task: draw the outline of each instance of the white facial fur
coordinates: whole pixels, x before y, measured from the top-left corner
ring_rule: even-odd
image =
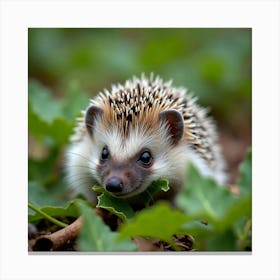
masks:
[[[93,145],[92,141],[86,133],[83,138],[80,142],[73,144],[69,147],[66,153],[66,164],[65,168],[66,168],[67,177],[66,178],[72,190],[74,196],[80,193],[84,194],[88,198],[93,200],[95,197],[93,192],[91,189],[92,185],[93,187],[94,179],[92,178],[96,178],[96,171],[93,167],[98,163],[94,162],[94,158],[90,156],[93,149]]]
[[[67,178],[69,183],[72,188],[74,195],[81,193],[90,199],[94,199],[94,193],[91,189],[95,181],[100,184],[100,180],[97,169],[99,162],[101,152],[104,146],[108,146],[111,156],[121,162],[127,159],[132,158],[141,150],[145,148],[150,150],[154,159],[154,164],[150,167],[152,171],[150,176],[145,181],[140,189],[134,195],[142,191],[153,181],[160,178],[164,178],[169,180],[170,184],[183,185],[186,178],[186,167],[188,160],[193,162],[203,176],[208,176],[214,178],[219,184],[223,185],[226,178],[223,172],[219,172],[213,173],[202,159],[190,149],[183,139],[175,146],[170,145],[165,133],[163,133],[162,128],[152,134],[147,133],[144,128],[138,127],[132,130],[128,137],[124,140],[120,133],[118,133],[117,129],[113,129],[102,132],[97,125],[94,131],[94,139],[85,134],[81,142],[74,144],[68,149],[66,170],[68,175]]]
[[[186,150],[186,144],[182,141],[175,146],[171,146],[167,134],[166,127],[162,126],[154,129],[153,131],[149,131],[143,126],[136,126],[133,128],[125,139],[119,132],[117,128],[110,128],[106,130],[101,129],[97,123],[95,130],[95,134],[94,141],[95,145],[94,149],[93,156],[99,158],[102,150],[104,146],[107,146],[112,157],[117,161],[121,162],[134,157],[143,149],[147,149],[151,152],[154,162],[150,168],[151,172],[151,176],[146,180],[144,188],[154,180],[161,178],[172,180],[184,181],[184,179],[186,168],[186,164],[188,157]]]
[[[81,141],[73,145],[68,149],[66,170],[68,175],[67,179],[75,194],[82,193],[87,197],[91,199],[95,196],[91,188],[95,181],[100,184],[100,180],[97,169],[99,163],[101,152],[104,146],[107,146],[112,157],[120,162],[132,158],[144,148],[151,151],[154,161],[151,170],[151,175],[145,181],[142,187],[137,192],[143,191],[151,182],[157,179],[162,178],[168,179],[171,183],[180,184],[184,184],[186,173],[187,160],[191,160],[196,166],[202,175],[213,177],[218,183],[223,184],[225,179],[224,173],[220,172],[213,173],[202,159],[191,150],[186,143],[182,140],[175,146],[171,146],[166,135],[165,127],[160,127],[152,133],[147,131],[144,127],[137,126],[132,130],[125,140],[115,127],[107,130],[102,130],[98,122],[97,123],[93,135],[93,139],[86,133]]]
[[[119,132],[116,127],[112,127],[105,130],[97,120],[93,133],[93,139],[87,133],[80,142],[73,145],[68,149],[66,170],[68,175],[68,181],[72,187],[74,194],[82,193],[88,197],[94,196],[91,188],[96,180],[100,185],[100,180],[97,169],[99,162],[102,149],[107,146],[110,152],[111,157],[120,162],[135,157],[141,150],[146,149],[150,150],[154,161],[153,165],[150,167],[151,175],[145,179],[143,186],[136,193],[143,191],[153,181],[160,178],[165,178],[173,182],[182,182],[184,181],[187,158],[186,145],[183,141],[179,142],[176,146],[171,146],[168,140],[166,128],[162,126],[150,133],[144,126],[137,126],[133,128],[125,139]]]

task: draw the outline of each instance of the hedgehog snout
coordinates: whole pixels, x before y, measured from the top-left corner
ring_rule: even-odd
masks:
[[[122,182],[121,178],[115,176],[110,178],[109,178],[106,183],[105,186],[106,190],[113,193],[117,193],[122,191],[123,189],[123,185],[124,187],[123,180]]]

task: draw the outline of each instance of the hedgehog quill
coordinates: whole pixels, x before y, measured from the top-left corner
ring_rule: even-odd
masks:
[[[67,151],[66,158],[66,169],[68,181],[73,190],[74,194],[83,193],[88,199],[95,200],[95,194],[92,190],[92,186],[97,183],[102,186],[113,196],[130,200],[147,189],[151,182],[160,178],[168,179],[170,188],[169,195],[173,197],[186,182],[186,164],[190,161],[196,166],[202,175],[212,177],[217,183],[222,184],[226,183],[225,164],[218,141],[218,135],[216,126],[212,118],[207,115],[207,110],[198,105],[195,98],[190,95],[186,89],[173,87],[171,81],[165,82],[159,77],[152,74],[148,77],[142,76],[140,78],[134,77],[123,84],[113,85],[111,91],[105,90],[92,99],[88,107],[82,113],[82,117],[77,120],[75,131],[71,138],[71,144]]]

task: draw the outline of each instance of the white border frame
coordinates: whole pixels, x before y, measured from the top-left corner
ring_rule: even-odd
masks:
[[[275,0],[213,1],[102,1],[50,1],[0,0],[1,52],[0,60],[1,64],[1,166],[0,219],[1,223],[0,242],[0,279],[123,279],[234,279],[280,279],[279,262],[279,221],[279,126],[279,33],[279,2]],[[229,255],[187,254],[183,256],[167,255],[58,255],[28,255],[27,248],[27,129],[27,37],[28,27],[253,27],[253,216],[253,253],[249,255]]]

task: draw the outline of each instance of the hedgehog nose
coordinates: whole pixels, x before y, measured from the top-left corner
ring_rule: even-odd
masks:
[[[105,185],[107,191],[114,193],[121,192],[123,188],[123,182],[117,177],[113,177],[111,178],[107,181],[106,186]]]

